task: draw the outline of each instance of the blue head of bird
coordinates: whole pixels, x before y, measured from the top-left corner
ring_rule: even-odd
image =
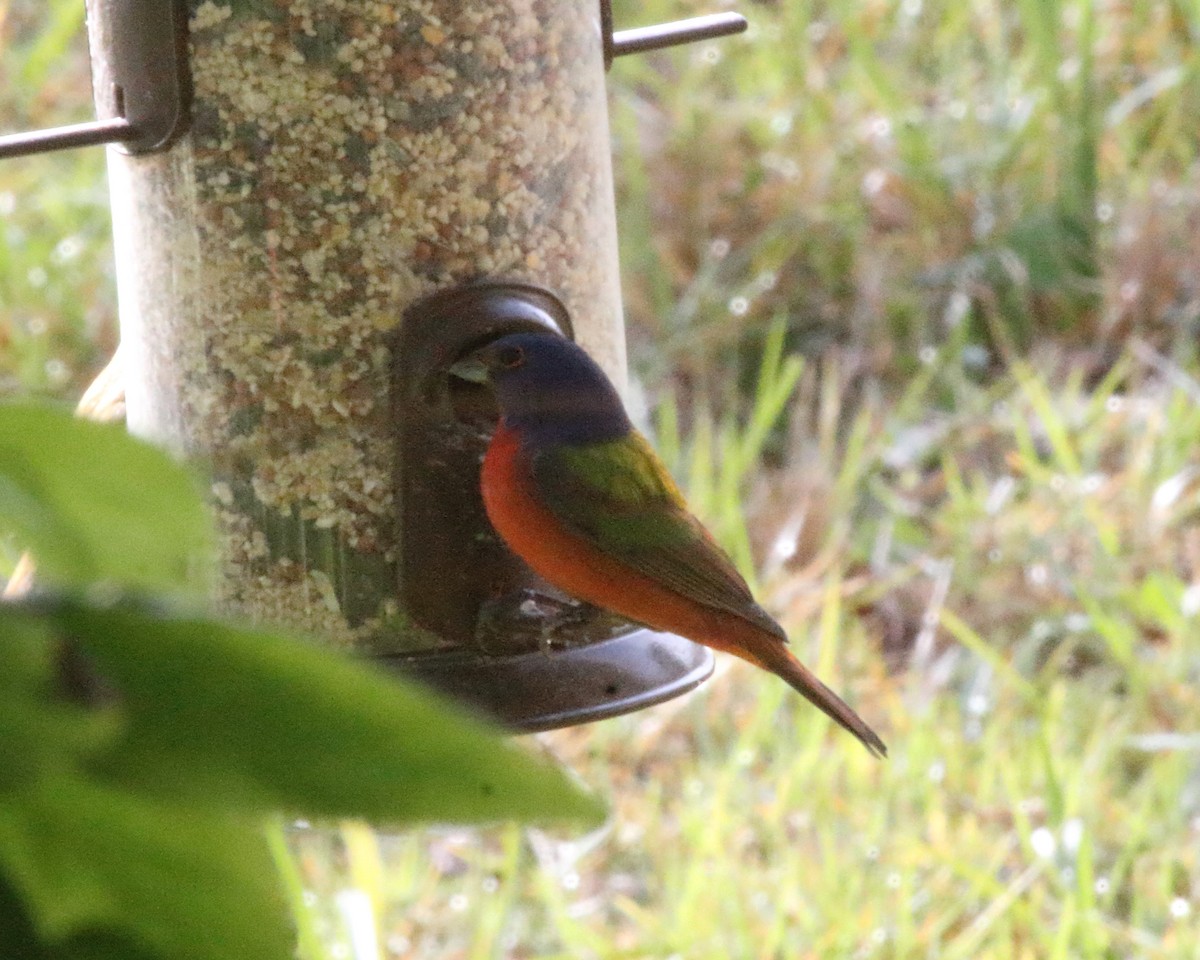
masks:
[[[548,332],[526,332],[507,335],[487,343],[450,368],[451,373],[464,379],[489,382],[493,387],[502,422],[536,447],[559,444],[583,444],[617,439],[628,434],[632,427],[618,392],[598,364],[579,346],[562,336]]]

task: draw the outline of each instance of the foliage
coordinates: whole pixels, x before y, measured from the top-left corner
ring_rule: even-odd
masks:
[[[1087,346],[1090,363],[1106,364],[1134,321],[1161,346],[1194,329],[1194,310],[1176,311],[1194,295],[1188,251],[1195,248],[1195,101],[1185,91],[1199,61],[1194,8],[1176,3],[1120,4],[1080,1],[962,4],[932,0],[807,1],[750,5],[747,35],[621,60],[613,67],[613,119],[626,301],[634,355],[659,381],[671,370],[687,396],[697,387],[729,404],[768,321],[786,316],[789,348],[817,356],[837,343],[886,389],[895,389],[920,367],[920,352],[956,342],[964,363],[995,372],[1005,342],[1027,351],[1049,335]],[[711,8],[700,0],[616,2],[618,26],[664,21]]]
[[[194,588],[186,576],[204,539],[205,511],[185,470],[122,431],[41,408],[0,406],[0,490],[6,491],[0,525],[41,560],[39,593],[0,607],[0,754],[7,758],[0,774],[0,952],[5,956],[71,958],[119,956],[191,958],[289,957],[292,937],[260,819],[272,809],[332,817],[363,816],[386,823],[534,818],[595,819],[602,809],[553,767],[517,750],[483,725],[444,706],[432,695],[352,665],[300,638],[226,624],[180,606],[172,597]]]
[[[49,408],[9,405],[0,408],[0,462],[5,465],[0,481],[0,521],[9,532],[17,532],[22,546],[33,550],[43,578],[82,584],[117,575],[126,587],[164,591],[184,587],[203,596],[204,580],[193,568],[210,547],[210,523],[204,511],[198,508],[200,490],[196,480],[147,445],[129,443],[122,424],[99,425],[76,420]]]

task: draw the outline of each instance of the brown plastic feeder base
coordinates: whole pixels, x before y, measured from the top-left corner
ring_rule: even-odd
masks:
[[[678,636],[639,628],[621,636],[566,651],[538,652],[494,657],[473,653],[456,653],[379,657],[382,663],[439,690],[514,732],[530,733],[604,719],[645,708],[692,690],[712,674],[714,657],[708,649]]]

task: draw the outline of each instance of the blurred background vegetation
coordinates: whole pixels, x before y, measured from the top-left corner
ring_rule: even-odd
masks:
[[[746,36],[617,61],[609,79],[630,356],[659,444],[693,499],[793,633],[795,647],[885,735],[892,758],[876,764],[773,679],[727,663],[698,694],[642,714],[538,738],[589,782],[609,792],[615,812],[606,829],[583,837],[505,828],[380,837],[353,824],[303,841],[302,873],[322,897],[302,923],[324,932],[331,958],[364,943],[361,916],[334,892],[352,886],[371,906],[385,957],[1195,958],[1200,948],[1200,363],[1196,347],[1200,312],[1200,6],[1190,0],[978,0],[765,0],[741,5],[753,25]],[[0,390],[74,400],[117,342],[102,150],[0,163]],[[0,0],[0,130],[44,126],[90,115],[81,0]],[[716,0],[615,0],[618,27],[711,11]]]

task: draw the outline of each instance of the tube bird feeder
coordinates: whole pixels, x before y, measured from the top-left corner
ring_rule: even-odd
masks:
[[[474,704],[515,729],[543,729],[628,711],[691,689],[711,672],[710,654],[687,640],[619,622],[558,596],[500,544],[482,512],[478,468],[495,415],[489,399],[446,373],[455,360],[488,339],[518,329],[547,329],[579,341],[620,385],[626,380],[604,71],[613,56],[743,28],[736,14],[614,34],[608,0],[139,0],[87,0],[98,122],[42,135],[41,150],[116,139],[108,159],[130,430],[207,465],[222,550],[216,601],[230,615],[302,629],[338,646],[384,660]],[[0,156],[38,150],[37,134],[0,141]]]

